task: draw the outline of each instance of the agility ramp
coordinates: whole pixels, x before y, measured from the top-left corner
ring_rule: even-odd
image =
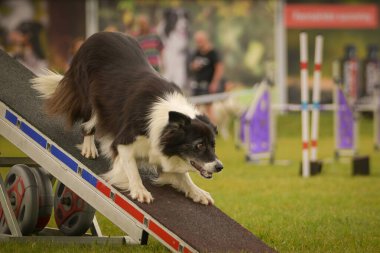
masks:
[[[155,198],[153,204],[143,204],[130,199],[127,195],[120,192],[97,176],[107,171],[110,163],[101,158],[90,160],[81,156],[80,151],[74,146],[83,140],[78,127],[69,131],[65,130],[63,121],[46,117],[42,111],[42,101],[37,97],[37,93],[30,87],[29,81],[34,75],[0,49],[0,134],[16,146],[42,167],[86,201],[127,234],[133,242],[144,244],[147,240],[147,233],[153,236],[171,251],[177,252],[275,252],[251,233],[214,206],[204,206],[193,202],[182,194],[177,192],[170,187],[158,187],[151,185],[148,181],[144,181],[145,185]]]

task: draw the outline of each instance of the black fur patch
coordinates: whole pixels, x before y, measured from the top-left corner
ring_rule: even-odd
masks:
[[[185,124],[172,124],[169,122],[167,126],[163,129],[161,137],[161,146],[163,154],[167,156],[178,156],[184,158],[192,159],[196,161],[207,162],[211,162],[215,160],[215,133],[211,124],[209,124],[202,120],[201,121],[198,116]]]
[[[216,126],[211,122],[207,116],[203,115],[197,115],[196,117],[201,121],[202,121],[207,124],[211,126],[214,131],[215,134],[218,134],[217,126]]]
[[[175,111],[170,111],[169,114],[169,124],[176,124],[180,126],[185,126],[190,124],[191,122],[191,118],[186,115],[183,114]]]

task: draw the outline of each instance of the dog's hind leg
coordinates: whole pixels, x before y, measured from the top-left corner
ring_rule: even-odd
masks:
[[[191,198],[194,202],[198,202],[205,205],[214,204],[214,200],[209,193],[203,190],[194,184],[189,174],[190,173],[168,173],[164,172],[159,175],[159,177],[155,180],[155,184],[162,185],[170,185],[174,188],[180,191],[185,193],[186,197]]]
[[[144,202],[149,203],[153,201],[153,198],[150,192],[146,190],[142,182],[134,155],[133,145],[118,145],[117,148],[118,154],[116,158],[117,162],[116,166],[121,166],[123,171],[128,179],[130,195],[133,199],[137,199],[140,202]]]
[[[83,143],[80,148],[81,149],[81,153],[84,157],[94,159],[98,157],[99,156],[98,151],[96,147],[94,133],[95,135],[95,127],[97,120],[96,114],[94,112],[92,116],[87,122],[85,122],[81,125],[82,131],[82,133],[84,137]]]

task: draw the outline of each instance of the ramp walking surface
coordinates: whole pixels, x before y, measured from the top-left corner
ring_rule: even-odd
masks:
[[[154,197],[154,202],[150,204],[144,204],[134,201],[139,207],[195,249],[202,252],[276,252],[268,246],[246,229],[225,214],[215,206],[206,206],[195,203],[169,186],[159,187],[150,184],[148,180],[144,180],[144,184]],[[38,98],[38,94],[31,87],[29,81],[34,75],[23,66],[11,58],[0,49],[0,100],[25,119],[36,128],[90,169],[97,174],[101,174],[107,171],[110,166],[109,161],[102,158],[91,160],[84,158],[75,146],[83,140],[78,125],[70,130],[64,129],[63,119],[46,117],[42,108],[42,100]]]

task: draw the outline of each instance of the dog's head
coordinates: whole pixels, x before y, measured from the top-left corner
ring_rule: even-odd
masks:
[[[215,136],[217,132],[216,127],[210,122],[206,116],[199,115],[192,119],[186,115],[170,110],[168,123],[163,130],[161,137],[161,145],[163,153],[167,156],[178,156],[187,163],[188,167],[192,170],[198,171],[204,178],[212,178],[212,174],[215,172],[219,172],[223,169],[223,165],[218,159],[215,153]]]

